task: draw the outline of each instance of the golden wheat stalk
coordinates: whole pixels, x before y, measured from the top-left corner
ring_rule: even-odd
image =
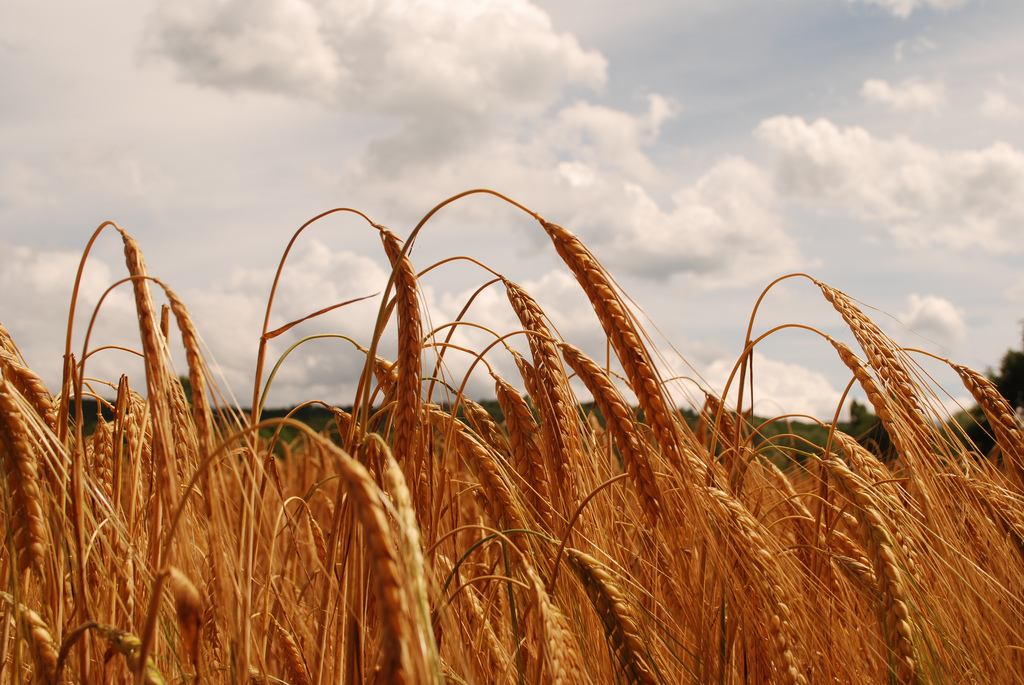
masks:
[[[28,367],[13,340],[0,323],[0,374],[19,391],[53,433],[57,431],[57,423],[58,407],[52,395],[40,377]]]
[[[641,632],[636,614],[629,600],[612,573],[604,565],[588,554],[571,548],[566,550],[566,558],[582,583],[612,643],[612,650],[623,676],[632,684],[653,685],[658,682],[651,661],[651,655],[647,645],[648,641]]]
[[[882,628],[896,664],[896,674],[901,683],[917,682],[917,661],[912,620],[906,601],[907,591],[903,571],[896,555],[897,547],[877,498],[867,484],[841,461],[834,459],[826,459],[822,462],[839,488],[855,507],[855,513],[861,528],[868,555],[873,563],[879,591],[885,600],[885,621]]]
[[[418,435],[421,399],[421,348],[422,328],[418,297],[419,288],[414,268],[407,254],[403,254],[398,238],[384,227],[378,226],[385,249],[394,271],[395,299],[397,303],[398,352],[395,364],[396,381],[393,448],[394,453],[414,488],[418,489],[423,466],[423,457]],[[414,503],[428,494],[415,491],[413,495]]]
[[[963,365],[952,364],[953,369],[957,372],[966,388],[982,410],[993,430],[997,444],[1004,454],[1009,470],[1017,480],[1018,487],[1024,485],[1024,433],[1013,409],[988,379],[981,374]]]
[[[42,504],[43,500],[37,469],[43,453],[34,435],[46,430],[45,426],[33,428],[32,423],[40,424],[43,420],[33,412],[18,390],[0,374],[0,453],[4,467],[3,471],[10,493],[12,509],[8,514],[13,532],[14,545],[17,555],[17,566],[19,573],[31,569],[40,574],[49,552],[49,536]]]
[[[656,523],[660,513],[661,497],[652,462],[654,454],[637,429],[634,415],[606,372],[577,348],[567,343],[561,343],[559,347],[565,360],[587,387],[606,420],[608,430],[624,462],[635,487],[643,509],[652,525]]]
[[[539,429],[528,403],[511,385],[494,374],[496,397],[504,415],[511,452],[513,456],[516,470],[527,485],[528,498],[537,510],[548,531],[553,531],[555,514],[550,499],[550,487],[544,455],[538,446]]]
[[[504,284],[508,298],[528,337],[533,363],[532,370],[536,377],[536,384],[531,397],[543,420],[541,425],[548,456],[553,466],[555,481],[561,489],[567,501],[574,505],[579,502],[579,486],[576,482],[575,471],[570,466],[585,463],[578,417],[568,380],[551,333],[539,304],[519,285],[506,280]]]
[[[670,464],[686,470],[688,478],[695,482],[702,479],[707,469],[693,453],[682,445],[682,430],[672,410],[672,403],[633,318],[606,271],[575,235],[559,225],[541,220],[559,255],[573,273],[592,305],[644,414],[644,419],[652,428],[660,449]]]

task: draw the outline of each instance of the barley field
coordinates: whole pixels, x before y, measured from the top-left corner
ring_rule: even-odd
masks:
[[[857,349],[811,329],[849,370],[850,385],[864,392],[891,443],[884,452],[830,424],[823,446],[790,433],[763,439],[764,422],[747,412],[751,399],[727,403],[709,391],[685,418],[673,385],[626,295],[578,238],[522,206],[545,233],[589,300],[607,338],[608,359],[593,360],[555,332],[540,303],[507,275],[497,274],[484,286],[503,290],[520,328],[496,332],[492,346],[467,352],[478,361],[472,373],[491,374],[499,416],[467,397],[445,364],[454,331],[471,320],[426,323],[417,270],[408,249],[433,212],[405,239],[372,222],[393,269],[376,326],[357,342],[366,366],[350,410],[329,406],[333,422],[320,432],[290,417],[263,420],[260,409],[271,367],[267,344],[288,327],[262,331],[250,412],[230,405],[214,382],[186,303],[146,269],[141,246],[127,233],[107,223],[92,238],[122,239],[137,311],[145,378],[92,379],[81,374],[83,352],[67,348],[62,388],[48,388],[24,362],[15,341],[0,326],[0,435],[5,543],[0,550],[0,683],[574,683],[979,683],[1016,683],[1024,669],[1024,440],[1015,415],[982,373],[946,361],[986,415],[997,447],[982,455],[950,418],[919,368],[919,353],[899,347],[844,293],[806,276],[852,333]],[[86,432],[81,401],[99,395],[111,415]],[[188,382],[183,383],[169,361],[172,343],[185,351]],[[737,359],[733,388],[746,386],[750,354]],[[518,373],[501,376],[487,361],[497,355]],[[771,456],[788,454],[785,469]]]

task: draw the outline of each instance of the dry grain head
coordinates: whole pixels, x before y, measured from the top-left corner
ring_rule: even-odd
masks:
[[[199,644],[204,613],[202,598],[198,590],[185,574],[175,567],[170,567],[169,572],[168,583],[175,605],[176,617],[181,635],[193,665],[198,671],[199,655]]]

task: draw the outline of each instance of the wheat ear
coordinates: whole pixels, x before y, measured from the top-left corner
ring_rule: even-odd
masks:
[[[917,671],[911,619],[907,605],[904,578],[895,554],[896,545],[886,523],[886,519],[868,485],[842,462],[836,459],[826,459],[821,461],[842,493],[856,508],[855,514],[859,523],[869,557],[873,563],[879,591],[885,600],[885,620],[882,629],[896,664],[896,674],[901,683],[917,682]]]
[[[915,454],[927,455],[927,449],[912,450],[933,434],[915,390],[917,386],[910,377],[904,364],[890,346],[890,341],[874,322],[861,312],[844,293],[822,283],[815,281],[826,298],[841,315],[867,356],[868,361],[877,372],[891,401],[889,409],[897,411],[887,411],[888,419],[878,416],[884,422],[888,421],[887,429],[901,455],[908,460],[908,466],[914,468]]]
[[[170,401],[170,384],[165,360],[166,342],[160,330],[160,324],[151,292],[148,273],[140,246],[129,234],[121,230],[127,268],[132,280],[144,356],[149,406],[153,423],[153,435],[152,448],[159,478],[159,492],[165,511],[172,511],[180,490],[178,475],[175,461],[174,434]]]
[[[270,624],[278,636],[278,642],[289,677],[288,682],[294,685],[309,685],[310,682],[305,663],[297,644],[292,634],[283,627],[273,615],[269,615]]]
[[[687,470],[687,478],[695,482],[702,480],[707,469],[693,453],[682,445],[681,429],[671,409],[671,402],[645,345],[636,323],[607,273],[597,260],[574,234],[562,227],[541,219],[541,223],[552,241],[559,255],[572,272],[587,296],[619,361],[644,414],[644,419],[651,427],[662,451],[671,465]]]
[[[13,340],[0,323],[0,374],[10,382],[18,390],[44,421],[52,432],[57,433],[57,422],[58,406],[42,379],[25,364],[18,349]]]
[[[540,637],[538,641],[539,659],[543,673],[537,681],[553,685],[575,685],[587,682],[584,661],[570,630],[566,618],[548,595],[544,584],[535,569],[523,559],[521,565],[530,585],[536,605]]]
[[[519,285],[506,280],[505,285],[508,298],[524,329],[529,333],[528,338],[537,383],[536,394],[530,394],[542,418],[542,430],[557,482],[574,505],[579,501],[578,486],[575,481],[573,469],[567,466],[585,463],[578,417],[568,380],[549,328],[545,322],[543,312],[537,302]]]
[[[191,389],[192,418],[203,455],[207,454],[214,448],[213,417],[208,396],[208,386],[206,365],[201,351],[198,333],[187,309],[178,295],[170,289],[164,289],[182,337],[182,343],[185,350]]]
[[[705,492],[709,495],[709,514],[718,518],[718,529],[730,531],[730,537],[736,537],[734,550],[737,560],[744,562],[737,567],[746,571],[748,581],[761,596],[769,615],[768,630],[778,658],[778,671],[788,685],[807,685],[807,677],[800,671],[794,649],[797,645],[796,632],[792,624],[792,616],[784,589],[778,582],[779,565],[777,556],[764,534],[764,528],[735,497],[720,488],[708,487]]]
[[[577,348],[567,343],[561,343],[559,347],[565,360],[587,387],[606,420],[608,430],[619,451],[637,491],[642,508],[653,526],[658,521],[661,505],[661,496],[652,464],[652,451],[639,433],[633,413],[606,372]]]
[[[380,667],[380,682],[402,684],[415,682],[416,675],[412,670],[409,649],[412,644],[409,609],[402,583],[398,558],[386,514],[383,495],[364,466],[349,456],[341,456],[337,461],[339,471],[352,502],[352,509],[362,528],[368,555],[372,565],[371,581],[379,604],[378,614],[382,629]],[[336,509],[343,505],[338,501]]]
[[[612,650],[625,678],[632,684],[654,685],[657,681],[650,661],[650,657],[633,608],[622,589],[605,566],[588,554],[571,548],[566,550],[566,558],[582,583],[604,626],[606,634],[612,643]]]
[[[396,458],[405,470],[408,479],[415,487],[419,485],[423,457],[418,438],[418,428],[421,410],[421,349],[422,327],[418,296],[418,284],[415,272],[408,255],[403,255],[400,242],[394,234],[382,226],[378,226],[384,246],[394,272],[395,297],[397,304],[398,350],[396,361],[396,381],[392,449]],[[423,495],[414,494],[414,502],[418,500]]]
[[[467,422],[482,442],[497,452],[503,454],[511,454],[511,447],[509,440],[491,416],[483,406],[467,397],[462,396],[458,400],[464,411]]]
[[[29,421],[43,422],[33,411],[26,414],[27,404],[17,389],[0,374],[0,452],[11,496],[12,510],[9,514],[14,536],[14,547],[17,553],[17,566],[20,573],[31,568],[41,573],[48,548],[48,532],[41,504],[42,500],[37,471],[41,451],[32,438],[33,431]],[[47,432],[45,425],[35,429]]]
[[[143,685],[167,685],[166,681],[156,666],[152,656],[147,656],[144,664],[140,663],[141,641],[137,636],[122,630],[107,626],[96,626],[111,646],[123,655],[130,671],[138,677]]]
[[[1012,408],[995,387],[985,376],[965,366],[954,364],[951,365],[986,416],[995,434],[996,441],[1006,458],[1007,469],[1016,477],[1018,485],[1024,484],[1024,434]]]
[[[198,676],[199,670],[199,654],[201,631],[204,615],[204,604],[201,596],[197,588],[185,574],[176,567],[170,567],[170,574],[168,580],[168,584],[174,603],[179,630],[189,656]]]
[[[531,410],[525,399],[510,384],[494,374],[497,399],[504,415],[511,449],[515,462],[516,470],[529,486],[530,499],[537,509],[548,530],[553,530],[554,514],[549,497],[549,483],[543,455],[537,445],[537,438],[539,430]]]
[[[419,648],[417,656],[424,662],[419,665],[424,682],[437,682],[442,675],[432,625],[428,582],[420,532],[411,496],[400,467],[390,453],[386,458],[386,469],[385,474],[395,507],[397,520],[402,542],[402,558],[405,564],[414,619],[413,624],[416,628]]]
[[[526,527],[522,514],[522,505],[518,502],[506,473],[499,457],[488,449],[469,433],[461,422],[455,421],[450,415],[431,407],[428,411],[428,419],[430,423],[448,436],[457,452],[470,464],[476,466],[481,485],[477,491],[486,503],[487,512],[495,522],[507,529],[522,529]]]
[[[0,597],[15,610],[19,620],[18,624],[28,645],[33,662],[33,682],[48,685],[56,685],[59,676],[58,669],[59,653],[51,631],[43,619],[38,613],[19,603],[16,608],[14,598],[5,592],[0,591]]]

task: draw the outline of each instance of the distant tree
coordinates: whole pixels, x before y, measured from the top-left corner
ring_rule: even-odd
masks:
[[[850,410],[851,420],[847,425],[840,424],[840,428],[853,437],[866,449],[874,454],[883,461],[890,462],[895,455],[889,434],[876,414],[869,410],[868,406],[853,399]]]
[[[1015,409],[1019,411],[1024,407],[1024,351],[1008,350],[1001,361],[999,375],[993,379],[998,391],[1008,402]]]
[[[1018,413],[1024,408],[1024,349],[1021,350],[1007,350],[1002,359],[997,373],[990,368],[987,375],[1000,394]],[[989,454],[995,445],[992,431],[987,419],[979,407],[975,406],[958,419],[968,436],[982,454]],[[1024,337],[1022,337],[1022,348],[1024,348]]]
[[[846,426],[842,426],[842,430],[852,436],[860,436],[866,433],[873,428],[879,421],[876,415],[870,411],[867,405],[860,403],[855,398],[852,402],[850,410],[851,420]]]

